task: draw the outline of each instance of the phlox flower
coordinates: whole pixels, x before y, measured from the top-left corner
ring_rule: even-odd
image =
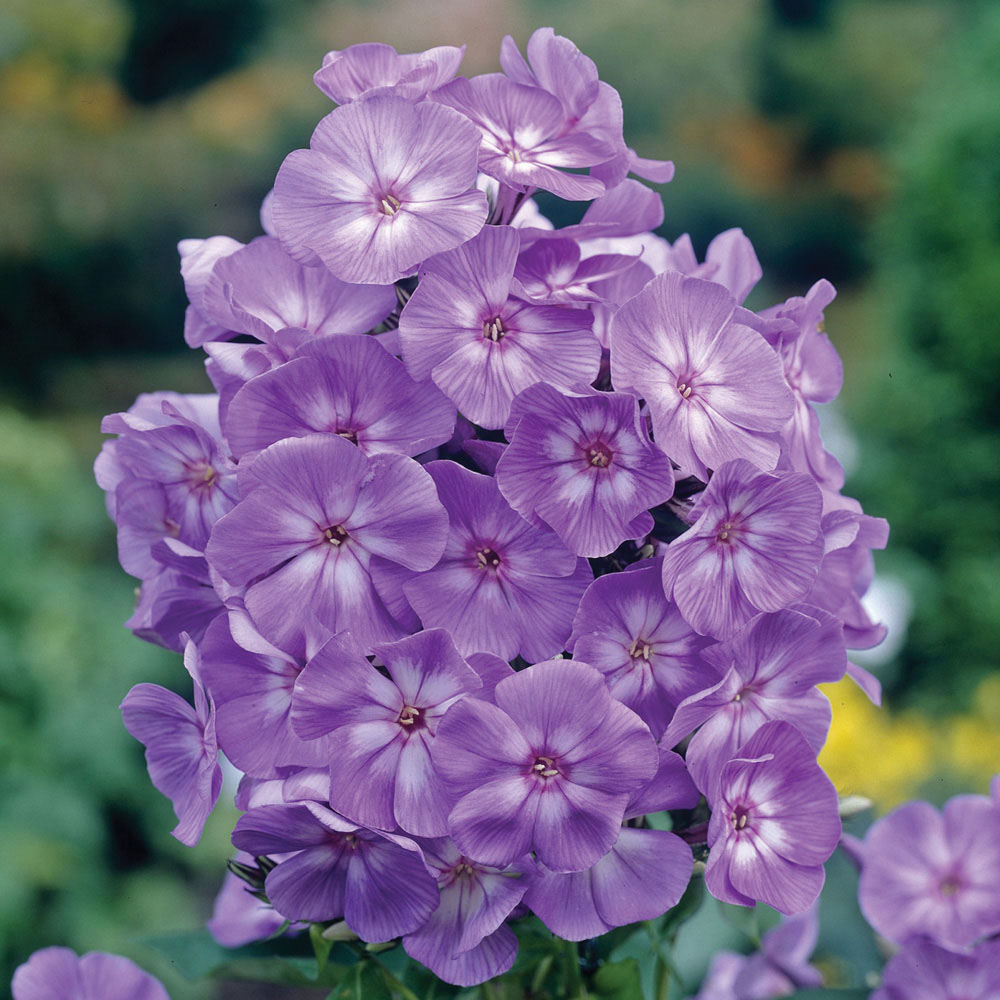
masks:
[[[452,462],[442,461],[427,465],[451,524],[442,558],[434,567],[419,574],[403,574],[403,593],[425,627],[443,627],[452,634],[460,653],[489,652],[508,660],[520,655],[530,660],[554,656],[564,648],[581,595],[594,576],[588,563],[567,549],[553,532],[533,527],[507,505],[493,478],[474,473]]]
[[[444,629],[430,629],[391,643],[375,645],[372,650],[389,675],[385,677],[366,660],[346,632],[329,640],[310,660],[296,681],[291,716],[294,730],[306,740],[329,735],[325,745],[330,748],[330,805],[345,817],[370,827],[385,830],[401,829],[416,836],[442,836],[448,832],[447,816],[453,802],[431,762],[431,749],[439,720],[455,700],[483,686],[477,672],[460,656],[449,634]]]
[[[494,692],[495,704],[465,697],[452,706],[439,724],[433,748],[433,761],[459,798],[448,819],[451,835],[460,852],[484,864],[503,867],[531,852],[551,871],[580,871],[593,865],[615,845],[630,793],[648,782],[657,771],[657,749],[648,729],[635,714],[611,698],[600,674],[586,663],[552,659],[530,667],[498,683]]]
[[[670,460],[651,443],[640,420],[638,400],[623,393],[596,393],[584,396],[565,396],[548,384],[538,383],[517,396],[517,425],[513,415],[507,426],[510,443],[497,464],[496,479],[501,492],[514,509],[526,518],[537,517],[554,530],[570,549],[579,555],[597,557],[610,553],[627,538],[641,538],[654,527],[648,509],[668,500],[674,491],[674,476]]]
[[[949,800],[940,812],[927,802],[908,802],[876,821],[865,836],[859,894],[860,907],[868,922],[883,936],[900,943],[915,935],[925,935],[946,948],[961,949],[1000,930],[1000,808],[987,797],[962,794]]]
[[[619,309],[611,323],[611,374],[615,389],[633,392],[647,400],[657,445],[685,470],[707,481],[709,471],[732,459],[745,458],[762,470],[774,469],[780,452],[777,436],[793,412],[794,401],[777,356],[760,334],[737,319],[737,302],[724,286],[671,271],[654,277],[643,290]]]
[[[700,656],[722,678],[718,683],[686,698],[679,706],[663,738],[665,746],[673,746],[697,728],[684,755],[696,783],[711,803],[715,801],[716,790],[723,766],[764,722],[781,719],[794,724],[816,754],[823,747],[832,717],[831,704],[815,685],[838,681],[846,671],[846,654],[839,620],[816,608],[800,605],[796,608],[756,616],[729,640],[704,649]]]
[[[174,693],[154,684],[145,683],[134,685],[120,705],[124,725],[132,736],[144,744],[147,765],[153,785],[172,802],[178,822],[171,834],[187,846],[194,846],[200,839],[204,825],[220,794],[222,781],[215,730],[215,708],[201,684],[197,647],[190,640],[185,650],[184,663],[194,683],[194,707]]]
[[[483,865],[461,854],[450,839],[420,840],[424,861],[436,877],[441,901],[424,926],[402,938],[405,952],[426,966],[444,981],[461,986],[472,986],[508,971],[512,965],[517,951],[517,936],[504,922],[521,900],[534,876],[534,864],[526,857],[502,869]]]
[[[515,395],[540,380],[568,390],[591,383],[598,373],[601,347],[591,333],[592,315],[584,309],[535,305],[509,296],[520,243],[517,231],[507,226],[489,226],[463,246],[425,261],[421,269],[419,286],[401,312],[399,329],[402,358],[410,375],[421,382],[429,378],[454,402],[465,417],[487,428],[502,428]]]
[[[267,873],[264,890],[276,910],[289,920],[328,921],[343,917],[351,928],[368,942],[386,941],[421,927],[439,903],[436,883],[425,867],[418,846],[407,838],[365,830],[314,801],[287,805],[264,805],[249,810],[238,821],[231,836],[234,846],[256,857],[277,854],[292,854]]]
[[[50,947],[34,952],[28,961],[16,968],[11,986],[14,1000],[122,1000],[170,1000],[161,983],[130,960],[121,956],[100,952],[90,952],[78,957],[71,949],[60,947]]]
[[[453,110],[429,102],[416,105],[400,97],[374,96],[336,109],[318,124],[307,150],[293,151],[283,162],[274,184],[273,221],[283,247],[295,258],[308,263],[314,254],[342,281],[370,284],[388,284],[413,272],[421,260],[470,240],[483,226],[487,213],[486,195],[474,189],[480,131]]]
[[[363,647],[406,634],[376,589],[369,570],[374,555],[411,570],[429,569],[440,557],[446,540],[447,515],[425,470],[411,459],[390,453],[366,457],[357,447],[337,435],[312,435],[281,440],[258,454],[245,473],[240,468],[245,498],[215,526],[207,551],[208,563],[234,587],[246,587],[244,603],[261,635],[293,656],[303,656],[312,616],[333,633],[349,628]]]
[[[821,493],[812,478],[803,474],[768,475],[760,472],[746,460],[734,460],[719,468],[688,514],[694,525],[669,545],[663,562],[663,583],[666,594],[675,601],[683,616],[698,632],[725,640],[759,611],[777,611],[803,598],[815,579],[824,547],[820,531]]]
[[[382,94],[390,94],[416,101],[454,77],[465,51],[465,46],[438,46],[418,53],[400,54],[390,45],[379,43],[362,43],[326,53],[321,67],[313,76],[316,86],[337,104],[343,105],[375,91]]]
[[[725,287],[740,305],[760,280],[763,273],[758,259],[750,241],[740,228],[733,228],[715,236],[707,247],[704,262],[699,262],[689,236],[685,234],[676,240],[665,254],[665,269],[674,270],[683,274],[712,281]]]
[[[607,574],[596,579],[584,594],[574,620],[570,646],[575,656],[601,671],[613,696],[639,715],[659,740],[678,706],[686,697],[713,683],[717,675],[699,653],[714,641],[693,631],[674,604],[666,599],[661,581],[661,558],[642,562],[628,572]]]
[[[986,941],[969,953],[957,953],[947,950],[928,938],[918,937],[910,940],[901,951],[894,955],[884,969],[881,989],[872,994],[871,1000],[994,1000],[1000,995],[1000,940]]]
[[[837,845],[841,830],[836,790],[816,761],[816,755],[794,726],[780,720],[765,723],[722,768],[719,793],[713,805],[708,834],[710,853],[705,873],[706,887],[719,900],[749,907],[759,900],[786,914],[800,913],[816,901],[824,881],[824,864]]]

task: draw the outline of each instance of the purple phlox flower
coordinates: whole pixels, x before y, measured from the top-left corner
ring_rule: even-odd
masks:
[[[72,950],[62,947],[49,947],[34,952],[29,959],[15,970],[11,987],[14,1000],[169,1000],[168,994],[160,982],[127,958],[103,952],[90,952],[78,957]]]
[[[461,986],[473,986],[510,970],[517,951],[517,938],[505,922],[524,895],[534,871],[534,864],[526,857],[502,869],[482,865],[462,855],[449,838],[420,842],[425,862],[436,878],[440,893],[440,903],[422,928],[404,937],[403,946],[408,955],[426,966],[444,981]]]
[[[218,798],[222,783],[215,729],[215,709],[201,682],[198,650],[192,640],[185,647],[184,664],[194,683],[194,707],[177,695],[155,684],[144,683],[133,686],[120,706],[125,727],[132,736],[144,744],[147,766],[153,785],[170,800],[178,821],[171,834],[187,846],[194,846],[200,839],[204,825]]]
[[[611,376],[616,389],[632,391],[646,400],[652,418],[653,434],[658,446],[683,468],[707,482],[708,472],[730,459],[745,458],[763,470],[773,469],[780,455],[777,436],[793,411],[794,398],[782,375],[780,361],[761,335],[735,319],[736,301],[722,285],[670,272],[654,277],[641,292],[618,310],[611,324]]]
[[[888,540],[889,526],[886,520],[844,510],[826,513],[822,520],[824,553],[816,580],[803,601],[827,610],[843,620],[846,645],[851,649],[866,649],[878,645],[884,638],[887,630],[884,625],[873,622],[861,600],[871,584],[874,574],[873,549],[884,549]]]
[[[292,709],[292,725],[300,736],[308,740],[327,735],[334,752],[330,760],[330,805],[351,820],[375,829],[399,829],[416,836],[441,836],[448,832],[447,817],[453,802],[431,761],[431,749],[439,720],[455,700],[483,686],[477,672],[461,657],[447,631],[433,628],[391,643],[373,646],[373,652],[388,673],[387,678],[368,662],[347,633],[334,637],[315,654],[296,681]]]
[[[554,655],[564,649],[579,600],[594,575],[587,561],[574,555],[553,533],[533,527],[507,505],[494,479],[467,470],[452,462],[431,462],[427,467],[451,522],[443,555],[437,565],[403,583],[404,594],[425,627],[442,627],[450,631],[461,654],[489,652],[508,660],[520,655],[531,661]]]
[[[164,538],[151,548],[153,560],[160,564],[160,571],[143,579],[135,611],[125,625],[142,639],[182,653],[186,642],[185,633],[196,642],[200,642],[208,626],[225,608],[203,553],[171,538]]]
[[[297,737],[290,722],[293,688],[302,668],[302,663],[265,640],[256,630],[244,609],[235,607],[226,615],[219,616],[208,629],[201,645],[203,677],[216,707],[216,730],[220,747],[231,762],[246,774],[266,778],[278,776],[280,768],[290,766],[320,767],[328,765],[332,747],[328,740],[308,741]]]
[[[588,311],[566,307],[534,305],[509,296],[519,247],[518,232],[510,227],[490,226],[463,246],[428,260],[421,270],[420,284],[401,312],[399,329],[402,358],[409,374],[420,382],[431,378],[468,419],[486,428],[503,427],[514,395],[540,380],[569,389],[588,385],[598,374],[601,347],[591,333],[592,317]]]
[[[154,539],[157,523],[164,529],[161,537],[175,537],[196,549],[203,550],[215,521],[233,507],[237,499],[235,467],[226,454],[222,441],[194,422],[174,413],[177,423],[141,430],[127,429],[115,444],[115,456],[127,473],[116,489],[116,499],[120,490],[125,498],[124,511],[128,520],[147,538]],[[126,485],[131,478],[158,484],[162,489],[162,501],[155,501],[148,495],[141,499],[151,504],[150,516],[144,518],[128,494],[133,489]],[[106,432],[114,432],[116,422],[106,417],[101,428]],[[134,535],[126,541],[126,550],[138,540]],[[153,494],[156,490],[146,489],[144,494]]]
[[[929,938],[917,937],[908,942],[900,952],[893,956],[883,971],[882,988],[871,995],[871,1000],[996,1000],[1000,995],[1000,940],[985,941],[969,953],[956,953],[943,948]]]
[[[214,394],[181,394],[170,392],[158,392],[139,395],[128,411],[107,415],[102,422],[102,433],[122,435],[178,423],[184,418],[197,424],[218,440],[222,438],[219,420],[219,397]],[[106,500],[109,516],[115,520],[115,489],[122,481],[133,477],[118,455],[119,438],[104,442],[94,464],[95,480],[106,493]]]
[[[638,714],[659,740],[680,702],[716,679],[716,674],[698,654],[714,640],[697,634],[682,617],[674,604],[665,598],[661,581],[661,559],[643,561],[633,572],[608,574],[595,580],[584,595],[574,620],[569,646],[575,656],[601,671],[612,695]]]
[[[225,947],[234,948],[270,937],[281,928],[285,921],[272,907],[251,893],[246,882],[231,872],[227,872],[214,901],[212,917],[206,922],[206,927],[217,942]],[[238,852],[234,860],[251,865],[254,859],[244,852]]]
[[[664,211],[662,199],[659,194],[637,181],[628,179],[610,189],[590,204],[579,223],[557,229],[547,228],[521,228],[521,246],[526,247],[534,241],[545,239],[573,239],[580,242],[584,258],[596,252],[614,252],[632,255],[639,251],[646,240],[662,240],[651,232],[663,223]],[[633,237],[641,234],[638,243],[609,244],[598,250],[593,249],[594,241]]]
[[[418,102],[432,91],[453,78],[464,55],[465,46],[438,46],[418,53],[400,54],[390,45],[379,43],[362,43],[326,53],[321,67],[313,76],[316,86],[335,103],[342,105],[373,94],[390,94]]]
[[[385,452],[414,456],[451,439],[455,424],[455,406],[432,384],[414,382],[397,359],[369,336],[339,336],[308,344],[298,357],[248,382],[232,399],[224,424],[234,455],[240,457],[288,437],[301,437],[318,432],[338,435],[356,444],[367,455]]]
[[[722,680],[681,702],[663,738],[664,746],[673,746],[698,727],[685,754],[692,776],[710,803],[714,802],[723,767],[765,722],[782,719],[794,725],[815,753],[823,747],[832,717],[830,702],[815,685],[838,681],[846,671],[846,657],[840,621],[830,614],[807,606],[800,606],[754,617],[729,640],[702,650],[701,657]]]
[[[784,721],[765,722],[722,769],[718,796],[713,805],[708,834],[710,853],[705,873],[707,888],[718,900],[751,907],[757,899],[786,914],[800,913],[814,903],[824,883],[824,864],[836,847],[841,833],[837,792],[818,764],[810,746],[794,726]]]
[[[293,856],[282,861],[266,876],[265,891],[276,911],[291,920],[326,921],[343,917],[350,928],[366,941],[379,943],[416,930],[423,925],[440,902],[435,879],[429,874],[417,845],[408,838],[367,830],[347,821],[319,803],[307,802],[295,805],[269,805],[251,809],[239,819],[232,834],[233,845],[256,857],[295,852]]]
[[[486,74],[470,79],[459,77],[434,92],[430,100],[452,107],[477,126],[481,136],[478,165],[480,170],[517,191],[531,193],[539,187],[567,200],[589,200],[604,194],[605,186],[600,180],[584,175],[565,172],[565,168],[588,167],[607,159],[615,150],[605,138],[581,130],[566,134],[563,128],[563,111],[560,102],[545,90],[515,83],[501,74]]]
[[[614,551],[625,539],[645,537],[654,527],[648,509],[668,500],[674,489],[673,469],[668,458],[651,443],[640,420],[638,401],[630,395],[619,393],[596,393],[584,396],[567,396],[545,383],[537,383],[518,396],[516,427],[513,411],[507,429],[511,441],[497,464],[497,484],[509,504],[528,520],[541,519],[576,555],[598,557]]]
[[[640,292],[654,276],[654,270],[641,259],[634,259],[632,264],[626,269],[608,278],[595,282],[592,287],[593,292],[603,300],[591,306],[594,317],[593,331],[605,352],[610,352],[610,328],[613,317],[622,304]],[[617,242],[613,239],[590,241],[589,245],[581,245],[581,250],[586,253],[596,244]],[[602,358],[602,375],[610,375],[609,355],[605,354]],[[641,258],[644,252],[644,246],[634,248]]]
[[[342,281],[370,284],[389,284],[413,272],[422,260],[466,242],[482,228],[488,212],[484,193],[474,190],[480,131],[453,110],[429,102],[415,105],[399,97],[375,96],[338,108],[318,123],[308,150],[293,151],[284,161],[275,179],[273,217],[282,246],[292,257],[307,263],[313,253]]]
[[[778,611],[805,598],[813,584],[822,555],[823,537],[820,531],[821,495],[811,476],[792,473],[777,475],[761,473],[748,461],[736,460],[721,465],[688,514],[694,525],[669,545],[663,563],[663,588],[695,631],[725,640],[759,611]]]
[[[762,268],[751,243],[740,228],[733,228],[717,235],[708,245],[704,262],[699,263],[688,234],[683,234],[670,246],[665,269],[677,271],[683,274],[712,281],[724,286],[740,305],[762,277]]]
[[[552,871],[580,871],[595,864],[616,842],[629,794],[649,781],[657,770],[657,752],[650,732],[635,714],[611,698],[600,674],[586,663],[550,659],[499,682],[494,693],[496,704],[466,697],[452,706],[439,725],[433,749],[434,763],[459,799],[449,817],[450,832],[460,852],[484,864],[503,867],[533,850],[538,860]]]
[[[288,767],[277,769],[280,773],[278,778],[256,778],[246,775],[241,779],[233,802],[237,809],[246,812],[261,806],[328,802],[330,785],[329,766],[308,768]]]
[[[240,479],[245,498],[215,526],[206,553],[210,564],[233,586],[246,586],[245,605],[262,636],[293,656],[303,657],[310,613],[333,634],[348,627],[363,646],[401,637],[404,632],[373,585],[369,567],[375,555],[414,571],[429,569],[442,555],[448,531],[448,517],[425,470],[410,458],[389,454],[368,456],[336,434],[285,439],[260,452]]]
[[[594,286],[628,270],[637,260],[637,256],[621,254],[595,254],[582,260],[579,243],[571,239],[537,240],[519,254],[514,273],[513,290],[519,297],[541,304],[599,303],[605,301]]]
[[[822,974],[807,961],[815,947],[818,935],[818,924],[815,905],[804,912],[786,919],[764,934],[760,950],[747,957],[730,952],[721,952],[714,957],[709,972],[695,1000],[767,1000],[790,995],[798,989],[823,986]]]
[[[761,312],[762,319],[775,321],[770,337],[783,366],[785,378],[794,393],[795,409],[783,431],[785,458],[791,468],[812,474],[823,487],[835,491],[844,485],[844,472],[838,461],[824,449],[820,435],[818,416],[811,403],[830,403],[839,393],[843,378],[842,363],[834,346],[824,332],[823,310],[836,296],[835,288],[825,278],[815,283],[804,298],[794,296],[783,304]]]
[[[590,171],[610,188],[621,182],[629,171],[663,184],[673,177],[673,163],[643,159],[625,145],[622,133],[622,113],[620,97],[613,88],[599,80],[596,65],[568,38],[555,34],[551,27],[542,27],[533,33],[526,46],[527,61],[521,54],[511,36],[505,36],[501,47],[500,62],[505,74],[517,83],[540,88],[552,94],[560,101],[563,111],[562,132],[567,133],[583,132],[600,138],[613,148],[614,154]]]
[[[204,306],[204,291],[216,262],[242,248],[244,244],[225,236],[217,236],[206,239],[186,239],[179,242],[177,248],[181,259],[180,269],[189,303],[185,314],[184,335],[189,347],[196,347],[210,341],[229,338],[231,334],[227,328],[211,318]]]
[[[908,802],[875,822],[868,831],[864,843],[864,861],[859,886],[859,902],[865,918],[882,935],[900,944],[915,935],[926,935],[947,948],[959,950],[1000,930],[1000,809],[985,796],[963,795],[949,799],[941,813],[927,802]]]
[[[569,940],[580,940],[601,935],[615,927],[656,918],[677,903],[688,885],[692,868],[691,848],[674,833],[624,826],[611,850],[588,870],[571,873],[554,873],[539,865],[540,873],[529,888],[524,900],[553,933]],[[699,794],[687,774],[683,759],[669,751],[661,750],[659,771],[646,786],[632,793],[624,814],[625,820],[661,810],[691,808],[698,803]]]
[[[364,333],[381,323],[397,305],[395,292],[391,285],[357,285],[342,281],[322,266],[305,267],[285,253],[277,238],[260,237],[228,256],[216,261],[202,294],[202,309],[211,320],[230,331],[228,340],[237,333],[249,334],[266,343],[277,343],[277,334],[288,327],[303,330],[317,337]]]

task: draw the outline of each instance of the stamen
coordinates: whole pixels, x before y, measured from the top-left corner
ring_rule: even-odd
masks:
[[[500,555],[490,548],[483,548],[476,552],[477,567],[481,569],[486,569],[490,568],[495,569],[500,566],[501,560]]]
[[[338,546],[348,539],[348,534],[342,525],[328,527],[323,533],[328,542],[333,545]]]
[[[205,484],[212,484],[216,478],[216,470],[211,465],[204,471],[203,480]]]
[[[733,826],[737,831],[742,830],[747,826],[748,819],[748,815],[744,808],[740,807],[732,812],[730,819]]]
[[[677,388],[683,399],[689,398],[692,392],[692,387],[683,382],[678,384]]]
[[[632,659],[642,659],[649,662],[651,653],[651,646],[649,642],[643,639],[637,639],[632,642],[627,651]]]
[[[513,163],[517,163],[522,161],[521,155],[517,149],[509,149],[506,155]]]
[[[733,526],[731,522],[726,522],[722,525],[722,529],[716,538],[720,541],[726,541],[729,536],[729,532],[732,530]]]
[[[393,216],[397,213],[401,206],[401,202],[391,194],[387,194],[380,200],[380,207],[383,214],[389,217]]]
[[[554,762],[552,758],[545,756],[538,756],[532,767],[533,771],[546,778],[558,775],[558,770],[553,766]]]
[[[501,318],[498,316],[490,320],[485,321],[483,327],[483,338],[496,342],[503,338],[506,332],[504,329]]]
[[[607,468],[611,462],[612,456],[608,448],[602,444],[596,444],[588,448],[588,457],[590,465],[597,468]]]
[[[412,706],[405,706],[401,712],[398,720],[399,724],[406,726],[412,726],[418,721],[420,714],[420,710]]]
[[[356,445],[358,443],[357,432],[351,429],[346,429],[342,430],[336,430],[336,435],[341,437]]]

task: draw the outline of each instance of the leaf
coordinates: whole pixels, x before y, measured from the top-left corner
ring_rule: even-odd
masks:
[[[639,968],[636,959],[630,958],[620,962],[604,964],[594,975],[592,991],[596,996],[607,998],[607,1000],[635,1000],[642,995]]]
[[[704,879],[697,875],[692,877],[683,895],[676,905],[666,912],[664,922],[661,933],[666,937],[671,938],[676,934],[682,924],[694,916],[700,908],[705,894]]]

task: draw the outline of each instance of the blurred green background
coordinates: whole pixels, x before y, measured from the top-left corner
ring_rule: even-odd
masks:
[[[141,945],[144,937],[201,924],[221,877],[233,815],[220,807],[197,850],[187,850],[170,838],[172,810],[147,782],[141,748],[121,728],[117,705],[132,683],[149,680],[183,689],[179,658],[132,638],[120,626],[131,610],[134,583],[116,566],[114,534],[89,467],[100,446],[99,419],[152,389],[206,390],[201,359],[182,345],[183,293],[174,246],[180,238],[224,233],[245,241],[258,234],[257,208],[286,152],[303,145],[330,104],[310,82],[325,50],[378,39],[408,52],[441,43],[469,43],[463,73],[493,72],[504,33],[523,44],[535,26],[551,25],[575,41],[624,98],[627,140],[643,155],[673,158],[677,178],[663,189],[668,239],[689,231],[699,251],[720,230],[742,225],[756,247],[767,277],[750,304],[762,307],[827,277],[839,288],[826,328],[845,360],[844,395],[824,416],[828,441],[849,468],[847,491],[892,524],[891,548],[878,559],[877,607],[896,627],[885,652],[868,659],[886,684],[888,707],[878,713],[845,684],[834,687],[835,726],[822,760],[842,790],[871,795],[881,810],[916,794],[938,801],[962,789],[983,792],[1000,761],[1000,584],[1000,483],[1000,10],[995,3],[925,0],[503,0],[482,6],[463,0],[7,0],[0,12],[0,314],[6,356],[0,368],[0,561],[0,983],[34,949],[50,943],[128,953],[165,978],[174,1000],[257,996],[246,987],[190,986]],[[853,875],[835,861],[822,950],[835,981],[858,984],[876,959],[853,903]],[[706,907],[681,959],[694,984],[712,947],[738,936],[715,905]]]

